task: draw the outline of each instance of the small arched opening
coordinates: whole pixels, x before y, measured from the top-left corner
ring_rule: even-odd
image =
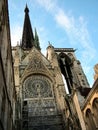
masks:
[[[87,130],[95,130],[96,129],[95,124],[93,117],[93,114],[92,114],[90,109],[87,109],[86,112],[86,118],[87,126]]]
[[[97,127],[98,127],[98,98],[95,98],[93,101],[92,107],[93,111],[94,117]]]

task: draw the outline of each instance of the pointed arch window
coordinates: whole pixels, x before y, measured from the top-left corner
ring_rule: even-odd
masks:
[[[96,129],[95,124],[93,117],[93,116],[90,109],[87,109],[86,114],[87,127],[87,130],[95,130]]]
[[[64,53],[60,53],[58,58],[61,71],[64,76],[65,77],[68,88],[69,93],[71,93],[72,85],[73,81],[72,70],[71,69],[72,65],[72,61],[69,56]]]
[[[97,127],[98,127],[98,98],[95,98],[93,102],[93,105],[92,105],[94,116]]]

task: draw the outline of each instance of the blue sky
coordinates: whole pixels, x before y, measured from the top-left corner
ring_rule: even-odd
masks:
[[[22,37],[22,32],[24,20],[24,9],[27,3],[28,6],[30,11],[29,14],[30,17],[33,30],[33,32],[35,27],[36,27],[39,37],[40,41],[40,45],[44,54],[48,45],[49,40],[54,47],[65,48],[73,48],[78,50],[75,52],[77,59],[79,59],[82,65],[84,71],[90,84],[91,87],[94,81],[93,76],[94,76],[94,72],[93,68],[96,63],[98,63],[98,57],[97,59],[98,53],[98,0],[8,0],[9,6],[9,13],[11,32],[11,43],[13,46],[17,44],[17,41],[20,41]]]

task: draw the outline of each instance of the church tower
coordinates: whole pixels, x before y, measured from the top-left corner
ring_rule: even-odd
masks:
[[[26,4],[25,12],[25,16],[23,30],[22,40],[20,44],[21,45],[17,44],[17,46],[12,48],[13,55],[14,61],[15,86],[16,86],[18,100],[19,104],[18,113],[18,121],[19,119],[21,123],[20,126],[21,130],[86,130],[84,122],[80,108],[82,105],[89,90],[89,85],[87,81],[86,77],[83,71],[80,63],[76,58],[74,52],[76,51],[72,48],[54,48],[49,42],[49,46],[47,48],[47,56],[45,57],[41,52],[40,44],[39,42],[39,38],[36,29],[35,30],[35,34],[33,34],[33,32],[30,21],[29,14],[29,10]],[[67,90],[68,88],[68,95],[66,91],[64,81],[65,79]]]
[[[20,104],[21,109],[20,113],[22,122],[21,121],[21,126],[22,130],[63,130],[65,129],[64,122],[63,111],[65,108],[64,98],[65,92],[64,85],[60,69],[59,69],[58,64],[57,62],[55,67],[52,66],[50,62],[40,51],[39,39],[35,28],[35,36],[33,33],[30,21],[29,14],[29,10],[26,4],[25,13],[24,25],[23,30],[22,41],[21,45],[17,45],[17,46],[13,48],[14,65],[15,75],[15,80],[17,93]]]

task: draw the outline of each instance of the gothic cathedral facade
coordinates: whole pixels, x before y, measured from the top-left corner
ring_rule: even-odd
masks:
[[[21,121],[21,125],[20,125],[22,130],[66,130],[86,130],[85,122],[84,122],[81,110],[81,106],[82,106],[88,91],[90,90],[86,77],[82,69],[80,62],[76,58],[75,54],[75,50],[72,48],[54,48],[49,42],[49,46],[47,48],[47,53],[46,58],[41,52],[41,50],[39,42],[39,38],[36,30],[35,29],[35,34],[33,34],[29,16],[29,10],[26,4],[24,22],[22,40],[20,44],[21,45],[17,44],[17,46],[12,48],[12,50],[14,61],[15,86],[16,88],[18,98],[20,106],[20,110],[19,112],[21,116],[19,117]],[[65,86],[65,82],[67,88],[68,92],[66,92]],[[86,93],[83,92],[86,91]]]
[[[84,73],[80,62],[75,55],[75,50],[72,48],[55,48],[50,42],[47,48],[47,52],[46,56],[42,55],[39,38],[35,28],[35,33],[33,32],[30,20],[29,14],[29,10],[26,4],[25,9],[25,14],[22,38],[21,42],[14,47],[11,47],[10,30],[9,22],[8,5],[8,0],[0,0],[0,130],[98,130],[98,64],[96,64],[94,68],[95,70],[95,81],[91,89]]]

